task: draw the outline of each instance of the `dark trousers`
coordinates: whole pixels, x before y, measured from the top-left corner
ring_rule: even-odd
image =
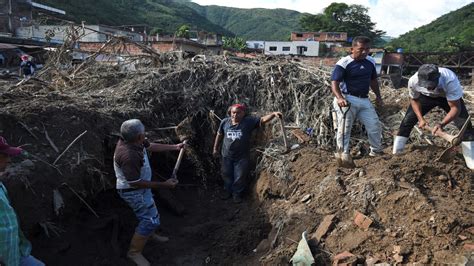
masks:
[[[430,111],[435,107],[439,107],[445,111],[446,113],[450,111],[447,99],[443,97],[431,97],[422,95],[417,99],[420,103],[421,107],[421,112],[423,116]],[[402,121],[398,132],[398,136],[409,137],[411,131],[418,121],[417,117],[410,104]],[[454,122],[457,128],[460,129],[468,117],[469,115],[463,100],[461,98],[460,103],[460,113]],[[474,133],[472,128],[472,124],[470,121],[462,140],[465,141],[474,141]]]
[[[230,158],[222,157],[222,172],[224,183],[225,189],[231,193],[235,194],[239,194],[245,189],[247,176],[249,172],[249,158],[244,158],[235,160]]]

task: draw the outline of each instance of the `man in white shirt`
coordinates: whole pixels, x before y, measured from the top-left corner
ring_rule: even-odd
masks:
[[[393,150],[393,154],[402,152],[409,137],[411,131],[417,122],[419,127],[423,128],[428,125],[427,121],[422,117],[435,107],[439,107],[445,111],[446,115],[441,121],[432,126],[432,134],[435,134],[437,130],[442,130],[444,126],[453,121],[458,128],[461,128],[469,115],[463,100],[463,89],[455,73],[447,68],[438,67],[432,64],[424,64],[419,69],[409,80],[408,84],[410,100],[410,104],[404,118],[401,123],[398,133],[394,140]],[[463,150],[473,146],[474,140],[474,134],[471,122],[469,122],[468,127],[463,137],[462,142]]]

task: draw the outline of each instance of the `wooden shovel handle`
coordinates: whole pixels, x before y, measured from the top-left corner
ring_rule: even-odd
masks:
[[[178,157],[178,158],[175,165],[172,173],[171,178],[176,178],[177,180],[177,172],[180,166],[180,164],[184,155],[184,145],[180,150]],[[187,144],[187,140],[184,140],[183,143],[184,144],[186,145]]]
[[[289,149],[287,140],[286,135],[286,134],[283,118],[281,117],[279,117],[281,129],[283,137],[284,144],[285,148],[285,150],[288,150]]]
[[[436,136],[444,139],[450,143],[453,143],[453,140],[456,139],[456,136],[451,135],[441,130],[437,130],[435,134],[434,135]],[[426,126],[422,128],[427,131],[432,132],[432,128],[428,126]]]

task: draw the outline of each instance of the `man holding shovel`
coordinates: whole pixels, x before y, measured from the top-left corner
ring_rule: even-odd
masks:
[[[222,199],[228,199],[232,197],[234,202],[238,203],[242,202],[241,194],[245,187],[246,179],[249,169],[250,138],[253,130],[277,117],[282,118],[282,113],[278,112],[274,112],[260,118],[246,115],[246,107],[241,104],[235,104],[229,107],[228,112],[230,116],[222,120],[216,136],[213,151],[213,155],[218,157],[220,144],[222,143],[221,156],[222,154],[222,175],[224,180],[225,192]]]
[[[355,167],[351,157],[349,144],[351,129],[355,118],[359,119],[364,125],[366,129],[370,146],[370,156],[376,156],[382,154],[381,135],[381,124],[374,107],[368,97],[370,87],[376,96],[376,104],[380,106],[383,104],[378,84],[374,58],[368,56],[371,41],[368,37],[362,36],[358,36],[353,39],[351,50],[351,54],[339,60],[334,68],[331,77],[331,87],[334,97],[333,107],[336,111],[338,124],[337,129],[337,137],[336,139],[338,152],[336,156],[339,163],[347,167]]]
[[[402,153],[411,131],[417,122],[419,127],[422,128],[429,126],[423,116],[435,107],[443,109],[446,113],[445,117],[439,122],[432,126],[432,134],[436,135],[437,131],[442,131],[444,126],[453,121],[460,130],[469,115],[463,100],[463,89],[458,78],[454,72],[446,68],[438,67],[433,64],[424,64],[418,70],[409,80],[408,85],[409,90],[410,104],[400,125],[398,133],[394,140],[393,149],[393,154]],[[462,138],[462,144],[463,153],[467,163],[470,168],[474,168],[472,155],[474,150],[474,134],[471,122],[467,121],[467,128]]]
[[[184,147],[182,143],[174,145],[150,143],[145,139],[145,128],[139,119],[131,119],[122,123],[120,131],[122,138],[117,144],[114,155],[114,169],[117,180],[116,187],[119,195],[133,210],[139,221],[138,225],[132,238],[127,256],[139,266],[151,265],[142,254],[145,245],[148,239],[150,239],[160,242],[167,241],[154,233],[160,224],[159,214],[154,201],[151,189],[164,188],[174,188],[179,181],[173,177],[163,182],[151,181],[152,175],[151,167],[148,159],[147,152],[177,151]]]

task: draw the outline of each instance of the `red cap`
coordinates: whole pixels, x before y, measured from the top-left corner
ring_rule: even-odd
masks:
[[[18,147],[13,147],[9,145],[8,144],[5,139],[4,137],[0,136],[0,153],[2,153],[11,156],[15,156],[19,155],[22,151],[22,149]]]
[[[27,55],[23,55],[22,54],[21,59],[25,61],[29,59],[29,56]]]
[[[245,105],[241,104],[234,104],[230,107],[233,108],[241,109],[243,111],[247,110],[246,109]]]

